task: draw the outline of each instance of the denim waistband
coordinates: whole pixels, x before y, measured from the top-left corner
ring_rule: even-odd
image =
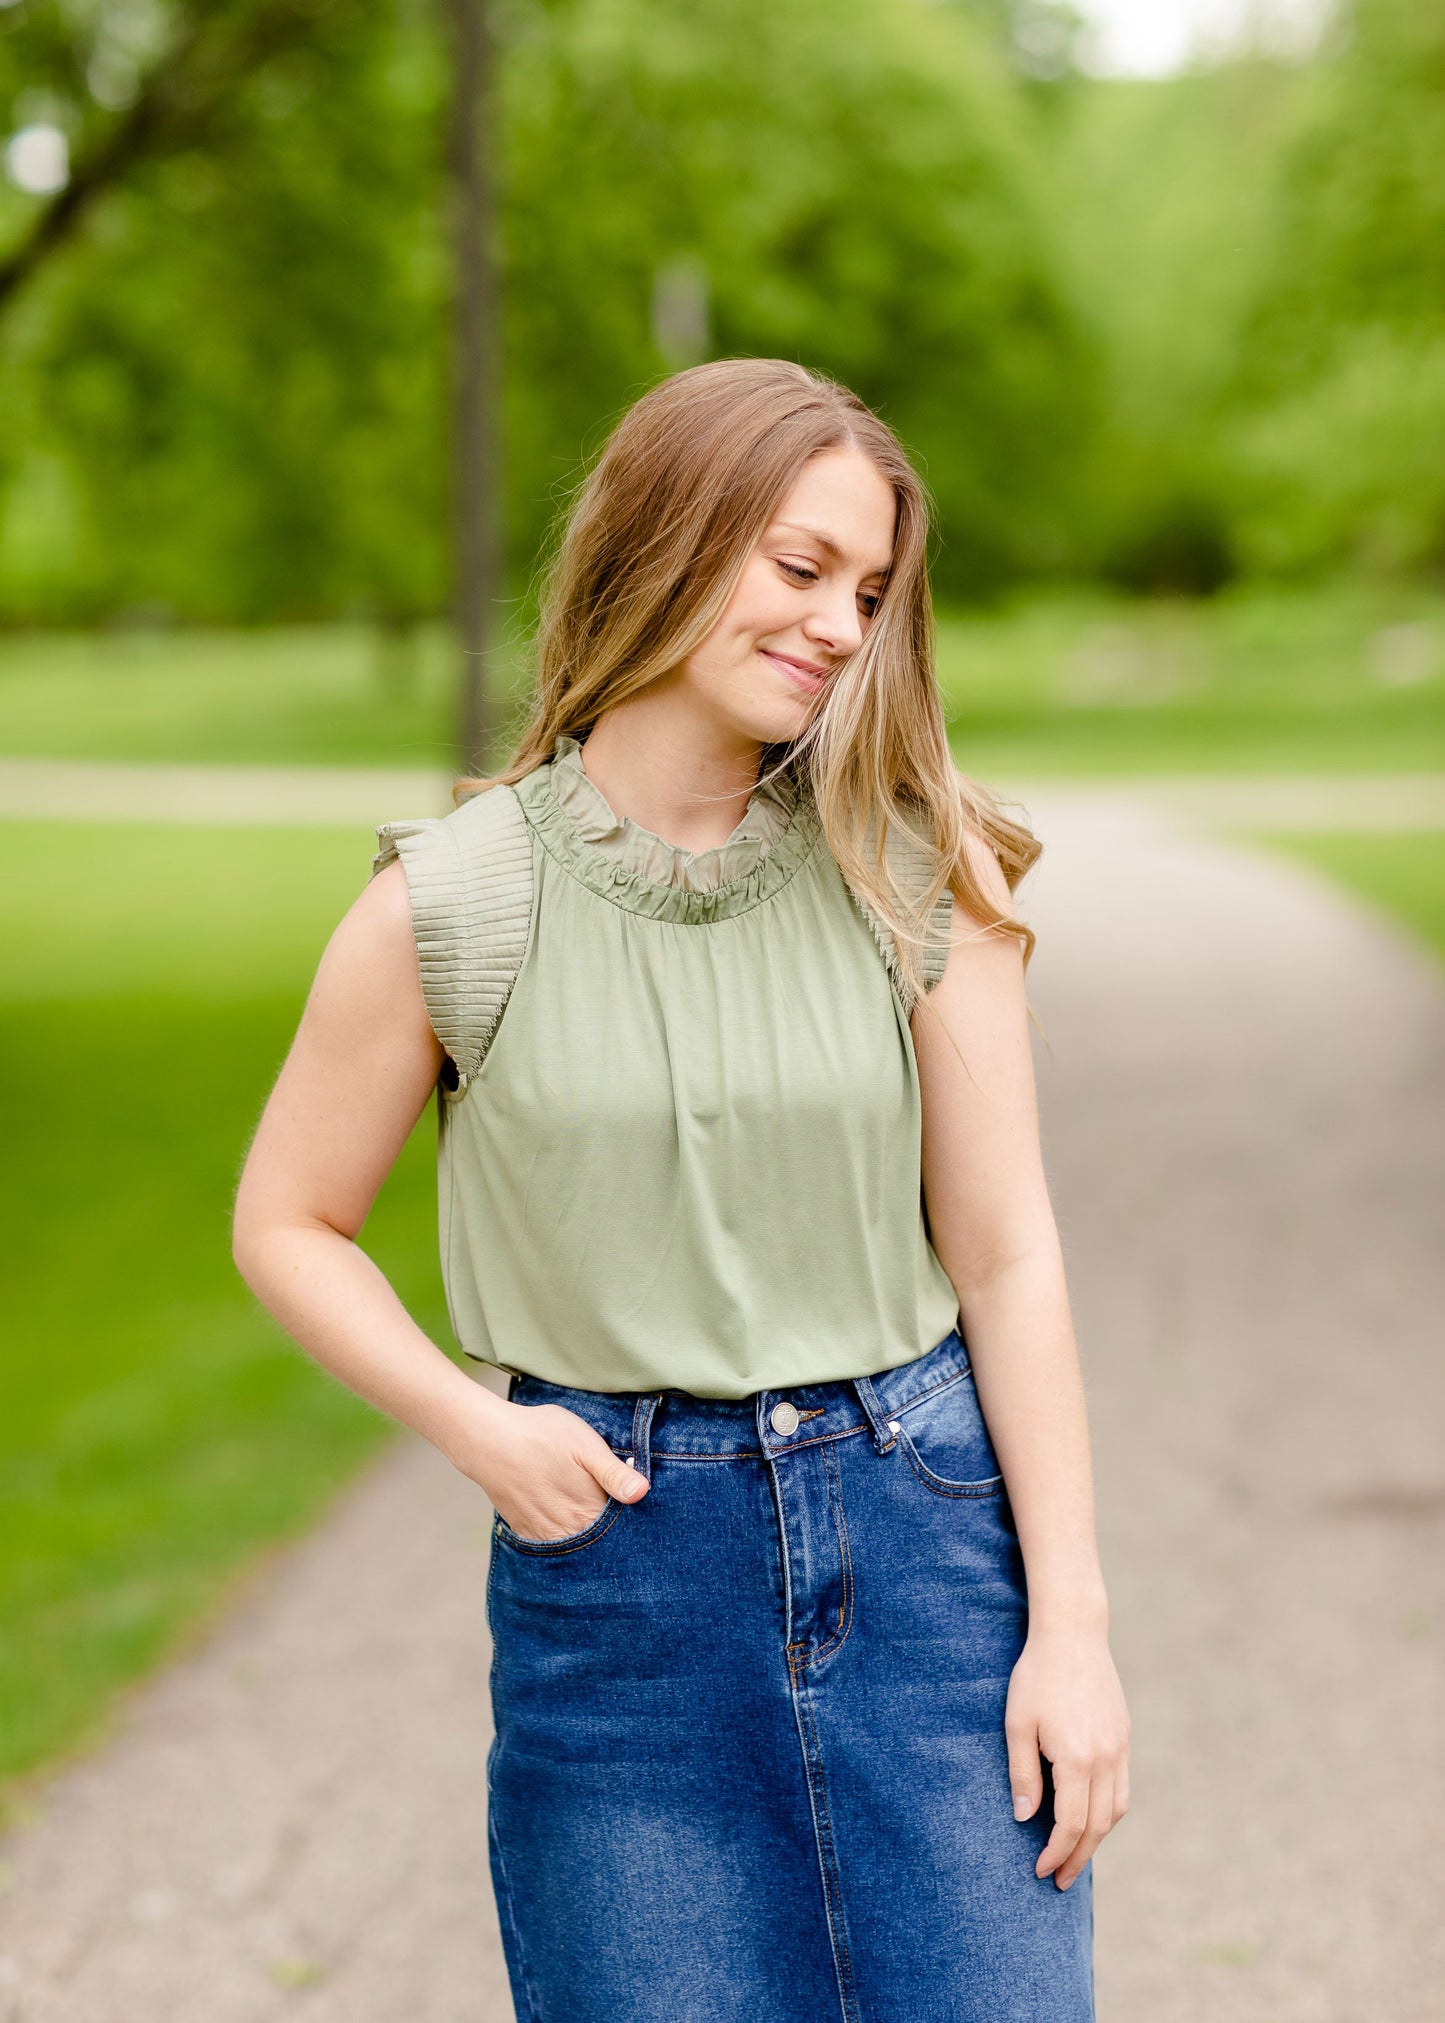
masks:
[[[705,1461],[779,1455],[822,1442],[870,1431],[879,1452],[886,1452],[896,1437],[888,1421],[969,1371],[968,1350],[957,1327],[922,1356],[870,1376],[762,1391],[738,1400],[708,1398],[673,1389],[647,1393],[607,1393],[563,1386],[525,1375],[512,1378],[508,1396],[523,1404],[559,1403],[586,1419],[620,1455],[633,1457],[645,1474],[652,1458]],[[778,1406],[790,1406],[793,1413],[777,1413]]]

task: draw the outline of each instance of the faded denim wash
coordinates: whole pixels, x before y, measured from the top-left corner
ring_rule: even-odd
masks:
[[[518,2023],[1091,2023],[1092,1869],[1064,1893],[1032,1871],[1052,1825],[1050,1802],[1027,1824],[1013,1821],[1003,1725],[1007,1681],[1025,1635],[1026,1605],[1019,1543],[958,1332],[920,1358],[878,1375],[720,1401],[677,1392],[609,1395],[515,1377],[516,1403],[567,1405],[650,1478],[651,1492],[635,1507],[610,1501],[587,1530],[559,1541],[526,1541],[495,1520],[489,1593],[496,1731],[489,1772],[492,1870]]]

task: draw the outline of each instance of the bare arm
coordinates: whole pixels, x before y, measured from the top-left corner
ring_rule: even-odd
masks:
[[[235,1263],[258,1297],[311,1356],[360,1395],[428,1439],[485,1489],[510,1525],[527,1537],[556,1537],[586,1527],[610,1493],[634,1501],[647,1487],[580,1418],[558,1407],[515,1407],[474,1382],[414,1323],[386,1279],[354,1239],[434,1087],[445,1055],[427,1018],[418,972],[404,874],[396,864],[372,881],[336,930],[321,963],[294,1043],[263,1114],[240,1182],[234,1224]]]
[[[1042,1166],[1020,947],[1015,937],[983,932],[956,907],[955,938],[943,979],[915,1013],[912,1026],[923,1094],[923,1181],[934,1247],[956,1290],[982,1406],[1005,1479],[1025,1561],[1029,1599],[1029,1638],[1011,1682],[1007,1720],[1011,1775],[1017,1816],[1030,1817],[1042,1795],[1041,1751],[1053,1766],[1056,1826],[1037,1868],[1066,1888],[1127,1806],[1128,1718],[1107,1643],[1107,1605],[1095,1540],[1092,1481],[1084,1402],[1058,1235]],[[1002,909],[1011,897],[993,855],[981,841],[974,852],[974,869]]]

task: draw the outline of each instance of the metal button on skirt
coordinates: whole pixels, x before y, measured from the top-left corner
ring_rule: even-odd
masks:
[[[650,1493],[635,1507],[610,1502],[587,1529],[563,1540],[529,1541],[495,1521],[489,1591],[496,1735],[489,1766],[491,1866],[518,2023],[1088,2023],[1093,2016],[1091,1869],[1064,1893],[1032,1871],[1052,1825],[1050,1802],[1027,1824],[1013,1821],[1003,1726],[1007,1682],[1025,1636],[1026,1606],[1019,1545],[959,1334],[919,1359],[878,1375],[724,1402],[678,1393],[607,1395],[515,1378],[515,1402],[565,1404],[650,1478]]]

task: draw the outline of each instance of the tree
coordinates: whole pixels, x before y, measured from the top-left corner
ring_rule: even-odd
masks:
[[[1445,565],[1445,470],[1437,450],[1445,434],[1445,60],[1445,14],[1410,0],[1357,0],[1334,47],[1318,69],[1311,112],[1287,165],[1269,275],[1248,331],[1237,389],[1238,538],[1246,560],[1256,567],[1297,570],[1355,563],[1392,572]]]
[[[669,363],[649,322],[657,274],[684,259],[707,278],[714,352],[786,355],[835,373],[886,412],[921,456],[942,509],[941,582],[965,593],[1054,567],[1070,555],[1073,471],[1093,400],[1089,356],[1060,285],[1034,128],[1018,82],[965,10],[900,8],[885,0],[737,0],[702,10],[685,0],[519,0],[506,17],[503,238],[508,294],[509,515],[519,564],[576,472],[578,445],[595,444],[608,420]]]
[[[63,114],[76,132],[76,180],[92,192],[61,233],[40,219],[19,242],[46,250],[24,264],[28,287],[12,296],[0,364],[8,416],[0,590],[11,618],[95,617],[141,599],[195,618],[246,620],[364,609],[401,618],[438,608],[445,587],[444,328],[447,276],[439,198],[445,71],[436,42],[404,0],[389,8],[356,0],[308,0],[287,20],[307,27],[283,42],[259,33],[281,9],[232,7],[228,53],[258,56],[220,92],[185,91],[186,118],[152,119],[122,168],[113,140],[131,118],[91,107]],[[159,61],[166,78],[189,74],[175,50],[195,46],[182,27]],[[87,175],[90,122],[110,175]]]
[[[976,592],[1072,559],[1076,471],[1093,398],[1090,356],[1062,287],[1029,95],[990,38],[963,8],[899,9],[889,0],[801,0],[785,11],[759,0],[494,0],[505,509],[497,537],[512,584],[525,583],[548,523],[609,419],[680,356],[667,327],[682,301],[694,349],[791,355],[836,373],[885,410],[920,454],[943,510],[941,582]],[[204,136],[147,152],[103,184],[33,272],[0,333],[0,390],[11,425],[0,460],[0,614],[13,620],[94,617],[143,599],[196,619],[259,620],[365,609],[398,619],[444,608],[448,595],[448,255],[443,146],[452,71],[434,0],[313,0],[305,43],[269,54],[212,103]],[[70,110],[77,173],[125,113]],[[281,0],[231,0],[236,23]]]

